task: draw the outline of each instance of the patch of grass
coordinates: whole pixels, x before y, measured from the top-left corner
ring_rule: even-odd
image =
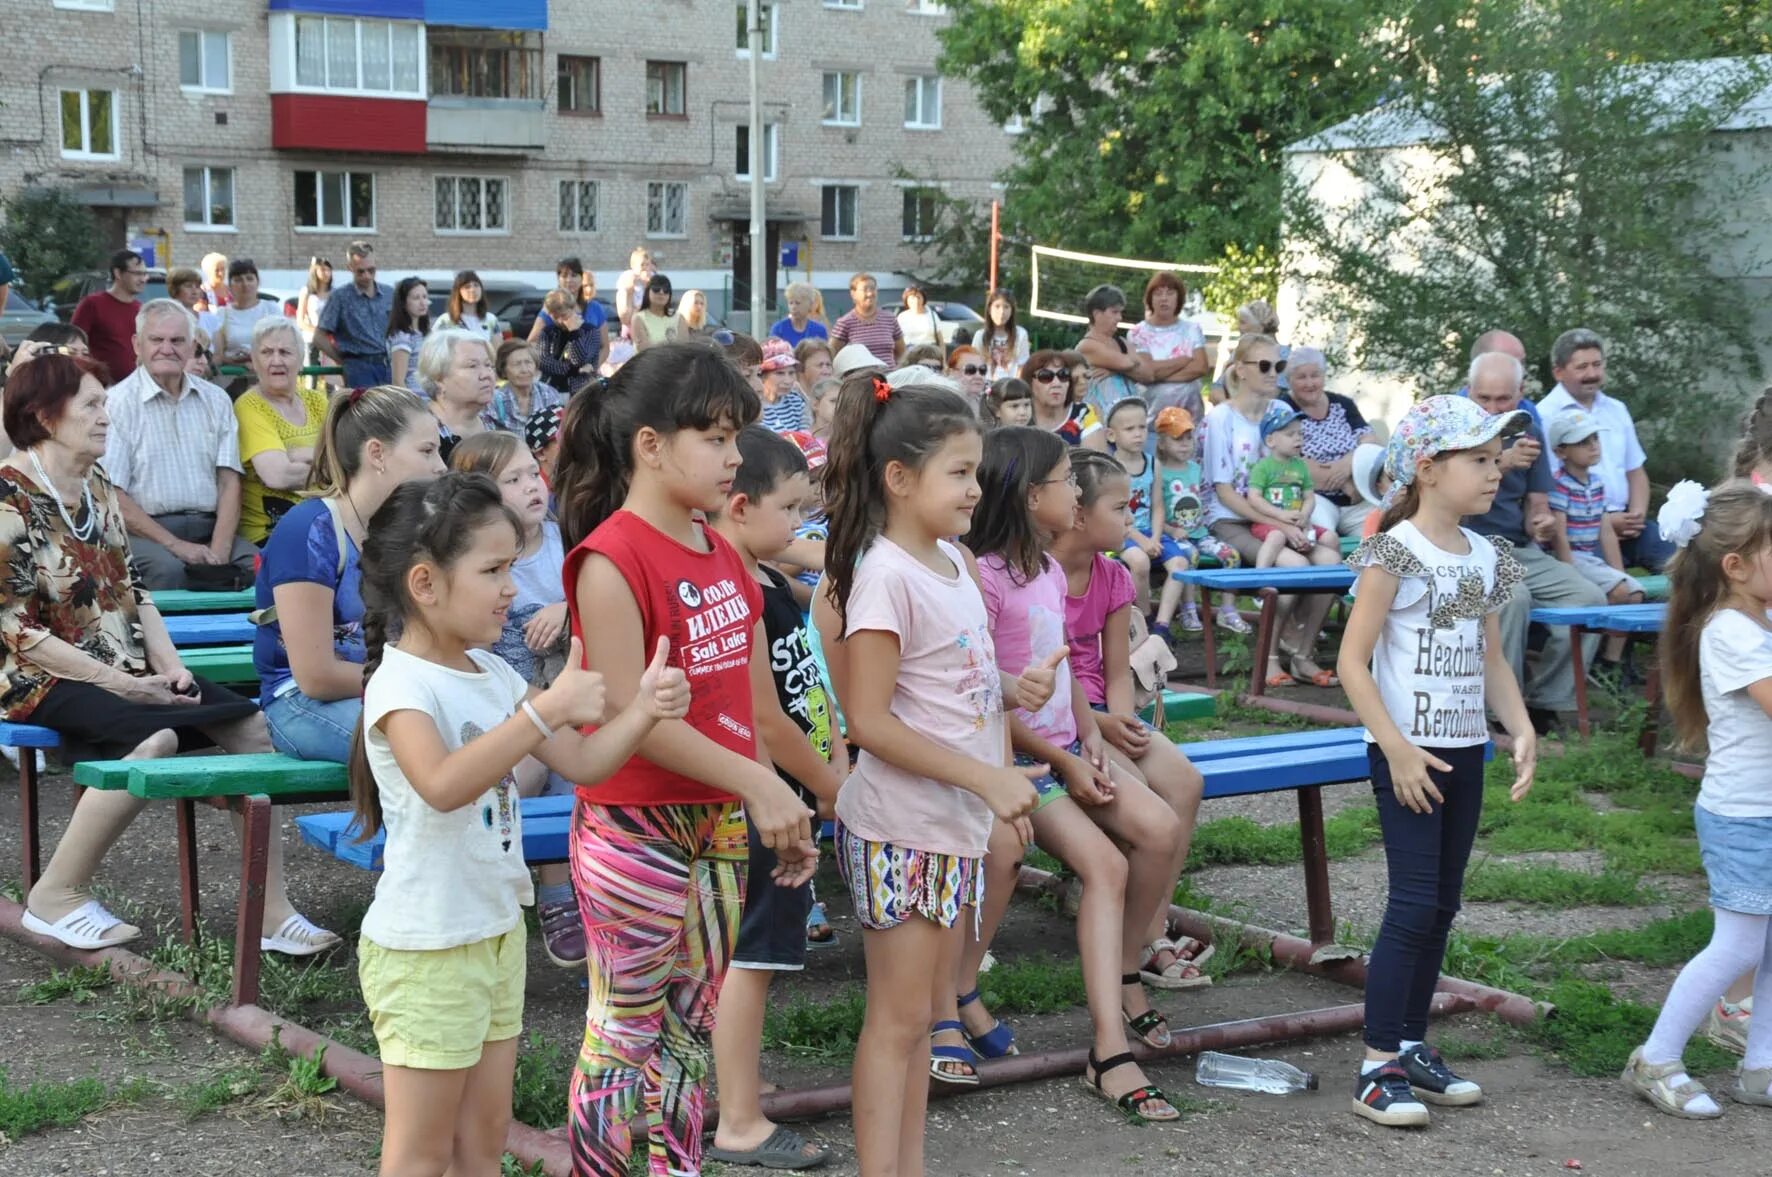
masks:
[[[22,1085],[15,1083],[4,1068],[0,1066],[0,1141],[15,1140],[31,1133],[54,1127],[68,1127],[105,1108],[139,1099],[147,1092],[147,1084],[140,1080],[127,1081],[111,1089],[99,1078],[91,1077],[62,1082],[44,1082]]]
[[[569,1087],[572,1064],[564,1055],[559,1045],[544,1038],[537,1032],[531,1032],[519,1048],[513,1079],[513,1113],[515,1120],[545,1131],[562,1126],[567,1121]]]
[[[1533,1024],[1531,1034],[1576,1074],[1593,1077],[1615,1075],[1622,1070],[1631,1051],[1647,1038],[1659,1012],[1653,1007],[1615,997],[1605,985],[1568,976],[1551,985],[1547,996],[1557,1007],[1553,1016]],[[1736,1059],[1696,1036],[1688,1044],[1685,1057],[1689,1070],[1701,1074],[1732,1068]]]
[[[1471,868],[1465,879],[1464,899],[1469,902],[1506,902],[1566,907],[1591,906],[1639,906],[1656,901],[1660,896],[1651,889],[1645,889],[1634,875],[1609,870],[1596,875],[1549,866],[1478,863]]]
[[[979,983],[982,1001],[997,1015],[1054,1013],[1084,1004],[1086,1000],[1080,965],[1075,958],[1035,958],[1001,962],[989,972],[980,976]]]
[[[542,1162],[538,1160],[532,1167],[525,1168],[517,1158],[511,1154],[506,1153],[501,1157],[500,1177],[546,1177],[545,1168]]]
[[[323,1119],[327,1106],[325,1097],[338,1087],[337,1079],[324,1074],[323,1068],[326,1046],[320,1046],[311,1058],[292,1052],[280,1042],[280,1027],[274,1027],[272,1039],[261,1051],[260,1062],[282,1081],[267,1094],[262,1102],[282,1119]]]
[[[21,987],[17,996],[20,1003],[42,1005],[68,998],[75,1004],[84,1004],[93,1000],[100,990],[110,987],[114,981],[107,964],[101,964],[94,966],[74,966],[68,969],[55,969],[46,980]]]
[[[1508,1057],[1517,1051],[1515,1045],[1506,1033],[1497,1033],[1482,1037],[1474,1037],[1454,1032],[1435,1035],[1433,1044],[1446,1058],[1457,1061],[1486,1061]],[[1497,1022],[1497,1030],[1506,1030],[1505,1026]]]
[[[9,877],[0,883],[0,894],[16,903],[22,904],[25,900],[19,880]]]
[[[1233,816],[1200,823],[1196,828],[1187,865],[1190,870],[1210,865],[1280,865],[1298,862],[1302,856],[1298,823],[1262,825],[1244,817]],[[1377,842],[1381,836],[1375,806],[1356,806],[1342,811],[1325,822],[1325,837],[1330,858],[1355,856]]]
[[[865,1013],[865,993],[859,987],[819,1001],[799,996],[786,1003],[772,1002],[766,1011],[763,1032],[763,1048],[826,1062],[841,1061],[852,1057]],[[1006,966],[1000,964],[987,978]]]
[[[296,962],[274,954],[267,954],[262,959],[260,1004],[265,1008],[292,1018],[309,1005],[361,1005],[359,982],[355,966],[347,954],[335,951],[322,957]]]
[[[198,1080],[174,1090],[171,1097],[188,1119],[195,1119],[218,1110],[237,1101],[257,1094],[261,1090],[262,1073],[258,1066],[251,1065],[239,1065],[224,1069],[206,1079]]]

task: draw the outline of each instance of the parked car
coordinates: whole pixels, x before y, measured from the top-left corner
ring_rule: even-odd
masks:
[[[936,313],[938,336],[944,348],[952,347],[955,334],[963,328],[975,334],[986,326],[983,316],[966,304],[950,301],[932,301],[927,305]],[[884,309],[895,316],[906,308],[900,301]]]
[[[43,309],[14,286],[10,293],[4,312],[0,312],[0,335],[8,348],[14,348],[40,325],[57,321],[55,315]]]

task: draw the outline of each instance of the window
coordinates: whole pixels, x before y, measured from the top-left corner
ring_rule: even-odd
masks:
[[[904,188],[903,196],[902,238],[912,241],[926,241],[934,236],[939,216],[940,204],[938,191],[926,188]]]
[[[1051,103],[1045,94],[1036,95],[1030,114],[1024,115],[1019,112],[1011,116],[1003,125],[1004,131],[1009,134],[1023,134],[1051,108]]]
[[[648,61],[646,68],[646,113],[650,116],[686,117],[686,63]]]
[[[509,232],[507,180],[501,177],[463,176],[435,176],[434,227],[439,233],[462,234],[488,234]]]
[[[183,168],[184,222],[187,229],[234,228],[234,170],[230,168],[200,167]]]
[[[777,9],[775,4],[765,3],[759,5],[759,14],[763,29],[762,36],[763,47],[762,51],[765,58],[775,58],[777,50]],[[747,57],[749,52],[748,4],[741,1],[736,5],[736,42],[738,57]]]
[[[532,33],[432,28],[427,39],[429,58],[429,83],[431,96],[534,100],[542,97],[542,53],[538,35]]]
[[[859,73],[848,71],[828,71],[823,74],[823,122],[828,125],[855,126],[860,125],[860,95],[861,79]]]
[[[906,0],[906,7],[909,12],[922,14],[937,15],[945,14],[947,10],[942,0]]]
[[[648,182],[647,187],[647,237],[681,237],[687,235],[688,185],[680,182]]]
[[[107,90],[61,90],[60,97],[62,140],[61,157],[71,159],[118,159],[118,145],[116,129],[116,92]]]
[[[828,8],[857,10],[862,9],[864,0],[824,0],[824,6]]]
[[[821,236],[828,239],[855,239],[856,233],[859,188],[852,185],[824,185],[822,189]]]
[[[416,23],[334,17],[298,16],[295,22],[295,76],[297,87],[339,92],[392,93],[413,96],[422,95],[422,32]]]
[[[109,12],[114,11],[114,0],[54,0],[53,8],[69,10]]]
[[[298,171],[294,173],[295,215],[297,228],[311,230],[373,230],[375,226],[375,189],[373,173]]]
[[[941,125],[941,80],[939,76],[910,76],[905,83],[905,127],[915,129],[939,129]]]
[[[767,182],[774,182],[777,176],[778,138],[779,124],[769,123],[764,126],[763,142],[764,168],[763,178]],[[736,161],[735,174],[737,179],[748,181],[751,177],[750,152],[750,129],[748,125],[739,125],[736,129]]]
[[[222,93],[231,92],[230,38],[227,32],[186,30],[179,32],[180,83],[182,88],[209,92]]]
[[[562,55],[558,58],[557,73],[558,110],[562,114],[600,115],[600,58]]]
[[[593,180],[564,180],[559,182],[559,227],[561,232],[574,233],[596,232],[599,183]]]

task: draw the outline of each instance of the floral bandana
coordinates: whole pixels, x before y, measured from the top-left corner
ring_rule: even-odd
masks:
[[[1512,437],[1524,429],[1529,420],[1528,414],[1520,410],[1492,415],[1464,396],[1437,395],[1416,403],[1398,424],[1386,448],[1383,466],[1392,483],[1380,506],[1388,508],[1414,480],[1418,461],[1448,452],[1473,448],[1498,437]]]

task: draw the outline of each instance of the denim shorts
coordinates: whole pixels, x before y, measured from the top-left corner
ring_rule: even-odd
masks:
[[[301,759],[345,763],[349,761],[352,739],[362,714],[362,702],[359,697],[324,702],[311,699],[297,689],[293,688],[276,697],[263,709],[272,744],[276,751]]]
[[[1059,799],[1068,796],[1068,790],[1063,779],[1047,765],[1048,773],[1032,781],[1038,795],[1036,812]],[[1026,767],[1042,765],[1042,760],[1017,752],[1014,757],[1016,767]],[[1082,756],[1080,739],[1074,741],[1064,750],[1074,756]]]
[[[1694,805],[1694,818],[1703,864],[1710,881],[1710,902],[1713,907],[1748,915],[1772,915],[1772,817],[1726,817],[1715,814],[1700,805]]]

